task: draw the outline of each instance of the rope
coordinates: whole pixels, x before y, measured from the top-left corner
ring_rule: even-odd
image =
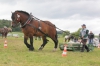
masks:
[[[67,33],[67,32],[55,26],[51,26],[53,25],[47,23],[44,21],[37,18],[33,16],[33,18],[35,18],[37,20],[44,22],[44,23],[49,25],[49,26],[57,28],[57,29],[66,33]]]

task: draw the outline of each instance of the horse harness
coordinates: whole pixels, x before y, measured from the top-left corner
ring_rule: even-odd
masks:
[[[23,28],[27,25],[31,26],[32,28],[36,30],[35,36],[38,31],[45,35],[46,36],[50,37],[48,35],[44,33],[41,29],[42,29],[41,26],[40,20],[39,20],[34,17],[33,16],[30,12],[30,15],[28,19],[24,24],[25,25],[21,25],[21,28]],[[31,24],[30,23],[33,19],[37,20],[39,24],[38,26],[40,26],[38,28]]]

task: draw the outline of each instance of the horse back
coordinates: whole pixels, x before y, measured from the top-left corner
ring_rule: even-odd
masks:
[[[56,29],[54,24],[53,24],[49,21],[45,21],[41,22],[42,24],[42,31],[43,31],[48,34],[56,34]]]
[[[0,28],[0,33],[8,33],[8,29],[6,28]]]

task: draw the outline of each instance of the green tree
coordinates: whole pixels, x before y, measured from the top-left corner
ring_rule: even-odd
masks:
[[[70,34],[70,31],[67,30],[63,32],[63,37]]]
[[[78,38],[80,33],[81,28],[78,29],[78,30],[72,33],[71,33],[74,37]]]
[[[4,19],[0,20],[0,28],[3,28],[4,26],[11,27],[11,20],[7,20]],[[21,28],[19,26],[15,28],[12,28],[12,31],[16,32],[20,32],[21,30]]]

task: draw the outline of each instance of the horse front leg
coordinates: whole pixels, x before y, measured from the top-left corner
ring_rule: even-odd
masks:
[[[2,37],[3,39],[3,35],[2,33]]]
[[[42,50],[49,40],[46,39],[46,36],[43,36],[42,39],[43,39],[43,43],[40,47],[39,50]]]
[[[24,42],[28,49],[29,47],[30,49],[30,46],[27,41],[28,39],[28,37],[24,36]]]
[[[32,51],[34,50],[33,43],[33,36],[31,36],[30,39],[30,46],[29,50]]]
[[[2,36],[2,38],[5,37],[5,33],[3,33]]]
[[[7,37],[7,33],[5,33],[5,39]]]

